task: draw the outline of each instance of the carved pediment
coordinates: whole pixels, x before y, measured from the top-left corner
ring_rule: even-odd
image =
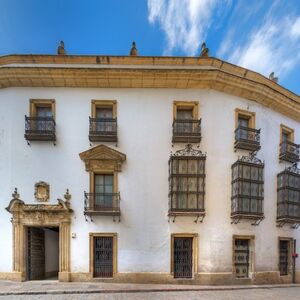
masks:
[[[121,167],[122,163],[126,160],[126,155],[109,147],[105,145],[99,145],[97,146],[92,148],[79,154],[80,158],[85,162],[86,170],[89,171],[93,171],[99,169],[110,169],[116,171],[121,171]]]

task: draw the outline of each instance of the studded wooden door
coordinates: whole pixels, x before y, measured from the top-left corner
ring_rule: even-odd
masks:
[[[236,239],[235,242],[235,261],[236,277],[239,278],[248,278],[249,276],[249,240],[245,239]]]
[[[27,232],[27,280],[39,280],[45,278],[45,239],[44,230],[39,228],[28,227]]]
[[[96,277],[112,277],[113,275],[113,237],[94,237],[94,272],[93,276]]]
[[[174,278],[191,278],[193,275],[193,238],[191,237],[175,237],[174,240],[174,251],[173,255],[174,263]]]

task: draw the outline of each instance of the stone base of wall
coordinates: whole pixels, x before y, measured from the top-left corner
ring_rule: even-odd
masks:
[[[218,273],[198,273],[191,279],[174,279],[170,273],[152,273],[148,272],[142,273],[116,273],[113,278],[93,278],[91,273],[87,272],[59,272],[59,281],[66,282],[72,281],[73,282],[100,282],[123,283],[138,283],[165,284],[210,285],[244,285],[257,284],[255,285],[264,284],[288,284],[292,283],[292,275],[282,276],[281,277],[278,271],[274,271],[270,272],[257,272],[252,274],[251,278],[245,279],[238,279],[234,278],[233,274],[228,272]],[[20,272],[0,272],[0,279],[2,280],[25,281]],[[296,283],[300,283],[300,271],[296,271]]]
[[[0,272],[0,279],[3,280],[22,281],[24,280],[21,272]]]
[[[212,285],[235,285],[268,284],[288,284],[292,283],[292,275],[281,276],[277,270],[272,272],[257,272],[253,274],[251,278],[243,279],[238,279],[234,278],[233,274],[229,272],[219,273],[198,273],[191,279],[176,279],[169,273],[121,273],[115,274],[113,278],[93,278],[91,273],[71,273],[71,277],[70,280],[76,282],[85,281],[102,282],[125,283],[130,283],[175,284],[181,284]],[[300,280],[300,270],[296,279]]]

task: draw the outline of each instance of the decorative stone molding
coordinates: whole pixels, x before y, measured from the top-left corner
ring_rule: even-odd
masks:
[[[49,184],[43,181],[42,181],[35,183],[35,191],[34,195],[36,200],[40,202],[45,202],[49,200],[50,196],[50,189]]]
[[[59,258],[60,263],[59,268],[59,281],[70,281],[70,232],[71,216],[73,211],[70,207],[70,195],[67,189],[67,193],[66,193],[68,200],[64,201],[58,198],[58,203],[53,205],[47,204],[25,204],[25,202],[20,199],[20,195],[18,193],[16,188],[13,194],[13,198],[10,202],[6,210],[12,214],[13,238],[13,272],[17,281],[22,281],[26,279],[25,249],[25,230],[26,226],[57,227],[59,227],[60,242],[59,249]]]
[[[94,172],[94,171],[103,169],[112,171],[121,172],[122,163],[126,160],[126,155],[111,148],[104,145],[99,145],[86,151],[79,154],[80,158],[85,162],[86,171]]]
[[[212,89],[254,101],[300,122],[300,97],[271,80],[262,75],[244,68],[231,64],[216,58],[206,57],[169,57],[115,56],[39,55],[10,55],[0,57],[0,88],[13,87],[83,87],[90,88],[94,87],[109,88],[159,88]]]

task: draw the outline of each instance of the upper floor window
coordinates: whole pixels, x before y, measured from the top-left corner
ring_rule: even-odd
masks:
[[[282,160],[287,161],[293,163],[299,161],[300,152],[299,147],[299,145],[294,143],[294,130],[288,127],[281,124],[280,129],[280,140],[279,159]]]
[[[235,109],[235,121],[236,125],[235,134],[235,143],[234,145],[235,149],[242,149],[252,151],[256,151],[260,149],[260,128],[258,131],[255,127],[255,113],[238,109]]]
[[[254,220],[253,224],[257,225],[263,218],[264,181],[264,164],[257,158],[253,156],[247,157],[244,156],[232,165],[232,185],[231,208],[231,218],[233,219],[233,223],[238,223],[242,219],[247,219]]]
[[[174,216],[190,214],[204,217],[205,208],[204,207],[205,183],[205,167],[206,155],[199,150],[196,150],[192,148],[191,144],[188,144],[185,149],[175,152],[175,154],[171,155],[169,162],[169,215]]]
[[[198,119],[198,102],[195,101],[191,102],[175,101],[173,104],[173,133],[172,142],[184,142],[199,143],[201,139],[201,133],[200,126],[201,120]]]
[[[120,221],[121,210],[120,212],[120,194],[118,188],[118,174],[121,170],[122,164],[125,160],[127,156],[119,152],[104,145],[99,145],[80,154],[81,159],[85,162],[86,169],[89,173],[90,179],[89,188],[89,192],[84,192],[84,213],[86,216],[101,215],[118,216]]]
[[[55,129],[55,100],[35,100],[31,99],[30,102],[30,116],[25,116],[25,137],[27,141],[36,140],[43,140],[54,141],[56,140]]]
[[[89,137],[90,141],[100,141],[117,142],[117,105],[116,101],[93,100],[92,103],[91,116],[89,120]]]

